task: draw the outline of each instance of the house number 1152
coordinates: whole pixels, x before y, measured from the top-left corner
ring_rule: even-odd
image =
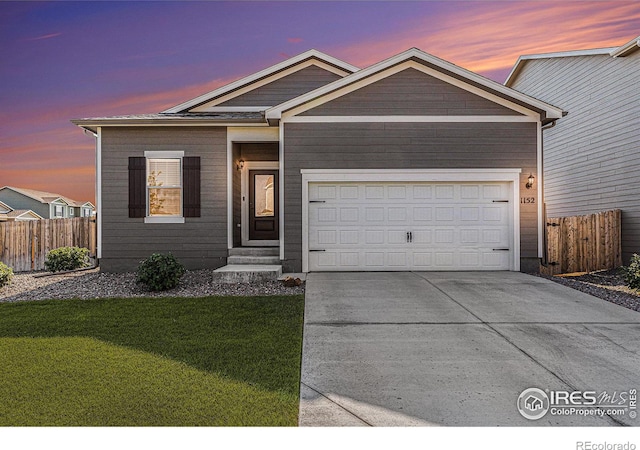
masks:
[[[522,204],[535,204],[535,197],[521,197],[520,202]]]

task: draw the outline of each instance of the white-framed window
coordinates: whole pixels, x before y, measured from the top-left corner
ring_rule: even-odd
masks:
[[[82,208],[82,217],[90,217],[91,213],[91,210],[88,208]]]
[[[69,207],[69,217],[71,217],[75,216],[75,214],[74,207]]]
[[[54,217],[57,218],[63,218],[64,216],[64,209],[63,205],[54,205]]]
[[[145,152],[146,161],[147,189],[147,221],[151,222],[158,221],[183,221],[183,215],[182,198],[183,194],[182,165],[182,159],[184,152]]]

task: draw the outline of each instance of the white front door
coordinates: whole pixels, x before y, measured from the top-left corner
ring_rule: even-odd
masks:
[[[310,182],[308,189],[308,271],[357,271],[508,270],[513,267],[514,254],[512,213],[513,209],[513,198],[509,182]]]

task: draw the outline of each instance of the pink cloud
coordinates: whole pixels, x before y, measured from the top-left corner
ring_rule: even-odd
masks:
[[[482,73],[510,69],[521,54],[552,52],[613,46],[619,46],[638,34],[633,27],[640,19],[640,10],[636,2],[563,2],[557,3],[525,2],[501,3],[499,9],[493,4],[479,2],[467,4],[456,15],[446,15],[436,18],[432,16],[417,19],[403,31],[388,36],[378,36],[373,40],[335,49],[334,54],[354,64],[364,67],[413,47],[417,47],[427,52],[455,63],[470,70]],[[432,23],[439,23],[435,30]]]
[[[44,40],[54,38],[59,36],[63,34],[60,32],[58,33],[53,33],[36,37],[32,38],[26,39],[26,41],[33,41]]]
[[[287,37],[287,42],[291,43],[295,43],[295,44],[303,42],[303,39],[298,37],[289,37],[288,39]]]

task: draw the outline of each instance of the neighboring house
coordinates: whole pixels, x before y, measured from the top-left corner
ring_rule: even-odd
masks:
[[[53,193],[15,187],[5,186],[0,189],[0,201],[16,210],[31,210],[40,218],[59,218],[90,217],[96,209],[90,202],[78,202],[58,194]]]
[[[522,56],[518,60],[505,83],[509,87],[563,107],[569,111],[569,115],[554,127],[544,131],[544,196],[547,203],[547,215],[551,217],[582,215],[613,209],[622,209],[622,247],[624,264],[628,262],[632,254],[640,252],[640,184],[638,175],[640,171],[640,88],[637,83],[640,66],[640,36],[619,47]]]
[[[10,212],[6,215],[7,217],[7,221],[24,221],[37,220],[44,219],[42,217],[31,210],[15,210]]]
[[[428,270],[537,270],[543,249],[543,229],[540,190],[541,127],[562,118],[562,110],[416,49],[411,49],[362,70],[314,49],[157,114],[80,119],[72,122],[96,135],[97,166],[98,254],[103,271],[130,270],[153,252],[171,252],[189,268],[221,267],[235,247],[274,246],[285,271]]]
[[[6,204],[0,201],[0,222],[11,221],[38,220],[43,218],[31,210],[15,210]]]

